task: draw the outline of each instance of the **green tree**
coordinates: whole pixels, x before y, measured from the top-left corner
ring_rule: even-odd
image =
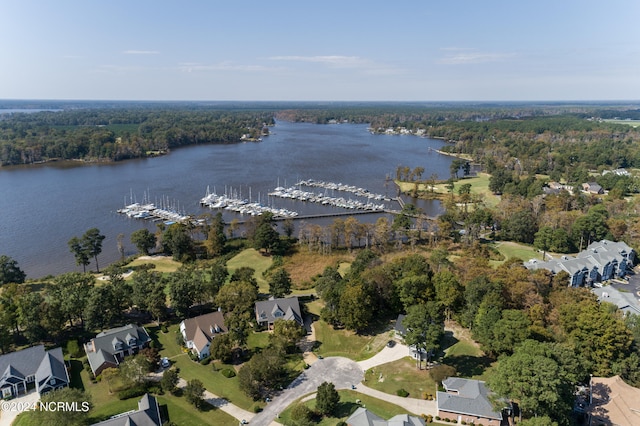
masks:
[[[142,383],[146,381],[148,373],[152,370],[152,364],[145,355],[137,354],[139,355],[127,357],[124,361],[120,363],[119,368],[120,376],[125,383],[132,385]]]
[[[373,314],[371,307],[372,303],[370,295],[365,291],[364,286],[360,283],[356,283],[352,282],[347,284],[340,296],[338,315],[339,321],[343,324],[345,328],[359,332],[368,326]]]
[[[415,347],[419,353],[425,353],[428,361],[429,354],[438,350],[440,346],[440,342],[444,334],[444,322],[440,311],[435,301],[430,301],[425,303],[412,306],[408,309],[403,324],[406,330],[405,341],[407,345]],[[417,356],[417,367],[421,368],[422,356]]]
[[[275,298],[281,298],[291,293],[292,282],[289,273],[283,268],[279,268],[268,278],[269,288],[269,293]]]
[[[287,361],[282,352],[274,348],[266,348],[261,352],[253,355],[251,359],[242,366],[238,372],[239,388],[248,396],[256,400],[261,399],[280,387],[286,379],[287,370],[286,365]]]
[[[443,270],[434,274],[433,281],[437,302],[444,310],[446,320],[450,320],[452,312],[457,312],[462,306],[464,299],[464,287],[459,282],[454,274],[448,270]]]
[[[224,232],[225,223],[222,218],[222,214],[219,212],[214,217],[211,224],[207,226],[207,237],[204,243],[208,255],[211,257],[219,256],[223,253],[226,240],[226,236]]]
[[[149,255],[151,250],[156,246],[157,240],[156,236],[147,229],[145,228],[133,232],[130,237],[131,242],[135,245],[139,252],[143,253],[145,255]]]
[[[88,257],[93,257],[96,263],[96,272],[99,273],[98,256],[102,251],[102,243],[105,238],[105,236],[100,233],[99,229],[95,228],[91,228],[85,232],[81,240],[81,244],[83,249]]]
[[[299,402],[293,408],[291,412],[291,418],[292,426],[311,426],[317,423],[313,419],[313,414],[312,410],[303,403]]]
[[[211,358],[215,360],[219,360],[225,363],[229,363],[232,359],[233,350],[234,344],[232,336],[229,332],[216,337],[212,341],[209,350]]]
[[[488,343],[491,352],[495,354],[509,354],[513,352],[514,348],[529,337],[531,333],[530,329],[531,323],[527,315],[524,311],[516,310],[504,310],[501,317],[495,324],[493,328],[493,338]]]
[[[322,414],[326,416],[332,415],[335,411],[337,407],[340,400],[340,396],[335,388],[334,384],[329,382],[324,382],[317,387],[316,404],[316,409]]]
[[[26,274],[18,266],[18,262],[6,255],[0,255],[0,286],[5,284],[12,283],[20,284],[24,282],[26,278]]]
[[[77,237],[72,237],[68,243],[69,247],[75,258],[77,265],[82,265],[83,269],[83,272],[86,272],[86,266],[90,263],[88,254],[80,239]]]
[[[266,212],[260,216],[253,239],[254,247],[258,250],[265,250],[267,254],[278,251],[279,245],[279,235],[274,226],[273,214]]]
[[[188,381],[183,391],[186,400],[193,405],[198,409],[201,409],[204,403],[204,395],[205,389],[202,382],[197,379],[193,379]]]
[[[283,352],[290,353],[294,351],[296,343],[306,334],[305,328],[301,326],[295,320],[279,320],[274,323],[273,333],[269,336],[271,344],[282,349]]]
[[[499,395],[508,397],[517,402],[522,411],[529,417],[544,416],[549,416],[566,425],[572,407],[573,397],[573,384],[562,365],[553,356],[550,346],[536,341],[526,340],[511,356],[501,359],[488,381],[489,387]]]
[[[173,395],[177,389],[177,385],[179,381],[179,376],[177,370],[174,368],[169,368],[163,372],[162,378],[160,383],[163,391],[172,393]]]
[[[84,325],[84,311],[94,284],[95,279],[91,274],[72,272],[59,275],[54,279],[55,285],[47,288],[47,292],[48,296],[57,301],[60,305],[63,313],[71,326],[73,326],[73,319],[79,319],[81,324]]]
[[[108,385],[108,389],[110,394],[112,393],[112,384],[113,380],[117,377],[119,377],[120,373],[118,369],[117,368],[109,367],[110,368],[105,368],[100,374],[102,378],[102,380],[106,381]]]

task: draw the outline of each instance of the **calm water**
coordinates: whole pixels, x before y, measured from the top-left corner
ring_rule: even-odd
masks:
[[[266,197],[278,185],[291,186],[300,179],[313,179],[337,182],[364,187],[372,192],[396,196],[396,187],[386,177],[394,177],[397,165],[425,167],[424,178],[434,173],[442,177],[448,176],[451,159],[428,150],[443,146],[441,141],[408,136],[370,135],[366,125],[320,125],[279,122],[262,143],[196,146],[179,149],[166,156],[104,165],[66,166],[52,164],[36,166],[0,169],[0,253],[15,258],[30,279],[79,269],[66,243],[72,236],[81,236],[88,228],[97,227],[106,237],[99,260],[102,267],[119,258],[116,236],[123,232],[127,254],[135,253],[135,249],[129,241],[130,233],[143,227],[156,229],[152,222],[129,219],[115,212],[134,195],[136,201],[141,202],[145,196],[152,202],[167,200],[187,213],[197,215],[210,211],[200,207],[199,202],[208,187],[220,194],[231,188],[247,198],[282,207],[304,214],[335,211],[340,209],[297,201]],[[440,213],[440,205],[436,200],[421,205],[431,216]],[[375,215],[361,215],[359,220],[375,220]],[[225,220],[229,221],[234,217],[233,213],[225,213]],[[347,199],[349,193],[339,193]]]

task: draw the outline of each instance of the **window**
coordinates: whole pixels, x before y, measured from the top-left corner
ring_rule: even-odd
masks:
[[[50,385],[55,385],[56,383],[56,382],[55,378],[51,378],[50,381]]]

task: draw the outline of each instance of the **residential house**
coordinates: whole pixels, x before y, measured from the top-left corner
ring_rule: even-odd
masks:
[[[47,351],[42,344],[0,356],[0,389],[2,398],[14,397],[25,392],[33,386],[40,395],[44,394],[52,390],[60,389],[69,385],[69,378],[67,369],[64,363],[62,348],[57,348]]]
[[[225,324],[223,313],[219,311],[187,319],[182,321],[179,328],[185,342],[185,345],[195,353],[201,359],[208,357],[210,355],[209,348],[212,340],[217,336],[228,332],[228,328]]]
[[[123,361],[126,356],[135,354],[148,345],[151,340],[145,328],[132,324],[103,331],[84,345],[85,352],[94,375],[99,375],[106,368],[115,368]]]
[[[385,420],[364,408],[359,406],[346,421],[348,426],[425,426],[425,423],[423,419],[419,417],[406,414],[397,415],[388,420]]]
[[[615,305],[625,314],[631,314],[640,315],[640,304],[635,294],[628,292],[622,292],[611,286],[607,286],[605,287],[593,288],[592,291],[598,298],[599,302],[607,302]]]
[[[259,301],[255,303],[255,313],[257,323],[262,326],[266,326],[270,329],[272,328],[275,321],[280,319],[289,320],[293,320],[302,326],[304,326],[300,308],[298,297],[290,297],[288,298],[271,299],[264,301]]]
[[[464,421],[467,424],[476,424],[481,423],[485,425],[497,425],[508,424],[507,412],[503,413],[495,410],[490,398],[491,392],[487,387],[484,382],[476,380],[454,377],[450,377],[442,381],[445,392],[437,391],[437,404],[438,414],[441,418],[450,420],[459,423]]]
[[[590,385],[590,403],[586,410],[590,416],[589,425],[607,425],[630,426],[640,425],[640,409],[638,405],[640,398],[640,389],[631,386],[624,382],[618,375],[608,378],[592,377]]]
[[[161,426],[162,424],[159,408],[156,398],[148,394],[145,394],[138,403],[138,409],[116,415],[107,420],[95,424],[92,426]]]
[[[403,341],[407,330],[406,329],[403,323],[406,315],[402,314],[399,314],[395,323],[394,330],[397,336]],[[412,358],[418,360],[424,361],[428,359],[428,353],[423,349],[417,349],[415,345],[411,345],[409,348],[409,353]],[[433,356],[432,350],[429,355]]]
[[[604,194],[604,190],[600,185],[595,182],[588,182],[582,184],[582,191],[590,194],[594,194],[598,195],[600,194]]]
[[[565,255],[559,258],[544,262],[534,259],[524,264],[526,268],[534,270],[539,269],[546,269],[555,274],[565,270],[570,276],[570,286],[576,287],[608,280],[618,277],[624,277],[632,266],[635,258],[635,251],[624,242],[614,242],[606,240],[601,241],[592,243],[574,257]]]

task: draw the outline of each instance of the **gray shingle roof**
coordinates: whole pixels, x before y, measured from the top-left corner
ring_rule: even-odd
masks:
[[[294,320],[303,326],[303,322],[298,299],[297,297],[290,297],[288,298],[273,299],[265,301],[258,301],[255,305],[256,318],[258,322],[265,322],[272,323],[277,319]],[[282,313],[282,316],[276,316],[278,312]]]
[[[85,345],[85,349],[89,363],[94,373],[105,363],[117,364],[114,354],[123,351],[126,353],[129,349],[142,346],[149,342],[151,339],[145,329],[129,323],[128,325],[104,331],[98,334]],[[132,346],[128,346],[131,339],[135,340]],[[121,344],[121,349],[115,349],[117,344]]]
[[[60,382],[58,380],[63,381],[65,384],[69,382],[69,379],[66,367],[64,363],[63,353],[61,348],[55,348],[55,349],[48,351],[40,364],[36,373],[36,379],[39,388],[43,386],[48,379],[52,378],[56,378],[56,387],[60,386]]]
[[[421,418],[405,414],[397,415],[388,420],[385,420],[362,407],[358,407],[354,412],[345,422],[350,426],[424,426],[425,424]]]
[[[502,413],[495,411],[489,397],[490,392],[484,382],[475,380],[452,377],[441,382],[448,392],[437,392],[437,404],[439,410],[465,415],[502,420]],[[457,391],[457,394],[449,393]]]
[[[56,387],[68,384],[69,380],[61,348],[56,348],[46,352],[43,345],[39,345],[0,356],[0,372],[3,374],[0,377],[0,387],[7,384],[14,384],[22,381],[26,379],[30,376],[34,376],[35,380],[38,384],[38,390],[41,391],[40,386],[50,378],[53,377],[57,379]]]
[[[161,422],[158,404],[156,399],[152,396],[148,394],[145,394],[138,403],[138,410],[117,415],[107,420],[95,424],[92,426],[160,426]]]

